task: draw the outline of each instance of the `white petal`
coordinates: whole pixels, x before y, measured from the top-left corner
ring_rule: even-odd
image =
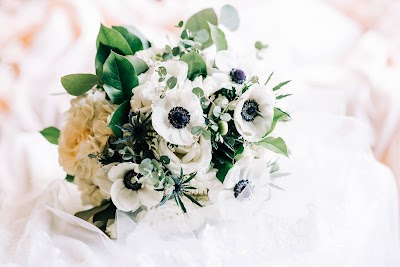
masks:
[[[178,83],[182,82],[186,79],[188,71],[188,64],[182,61],[169,61],[164,63],[164,67],[167,69],[167,73],[171,75],[176,77],[178,81]]]
[[[219,70],[226,72],[229,72],[234,68],[238,67],[238,63],[236,59],[232,54],[225,50],[221,51],[219,51],[216,55],[215,60],[215,64]]]
[[[113,167],[119,163],[112,163],[104,166],[96,172],[93,178],[95,184],[97,184],[100,188],[103,191],[108,194],[110,193],[112,182],[108,177],[108,173],[112,167]]]
[[[235,185],[239,182],[240,178],[240,167],[236,166],[233,166],[228,172],[226,176],[223,184],[225,188],[229,189],[234,188]]]
[[[138,196],[140,201],[143,205],[148,207],[152,207],[160,203],[163,196],[163,192],[156,191],[154,190],[148,189],[145,187],[138,191]]]
[[[134,191],[126,188],[123,182],[121,179],[114,182],[111,188],[111,192],[110,192],[112,200],[114,204],[119,210],[124,211],[133,211],[140,207],[140,204],[138,195],[137,191]]]
[[[121,163],[117,165],[112,167],[108,173],[108,178],[112,181],[114,182],[115,181],[118,179],[123,179],[125,174],[130,170],[133,170],[137,164],[128,162],[126,163]]]

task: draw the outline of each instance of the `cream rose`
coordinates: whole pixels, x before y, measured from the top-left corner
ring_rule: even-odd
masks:
[[[108,119],[110,115],[116,108],[116,106],[107,101],[104,92],[95,91],[76,98],[71,101],[71,107],[67,114],[66,122],[61,132],[59,140],[59,160],[60,164],[68,174],[75,176],[75,181],[78,185],[79,190],[82,191],[82,198],[83,204],[99,205],[104,198],[104,194],[101,193],[98,186],[94,184],[92,178],[97,170],[101,167],[96,160],[89,158],[89,154],[95,154],[103,151],[112,132],[108,125]]]
[[[211,141],[206,139],[201,136],[193,145],[185,146],[170,145],[165,139],[161,138],[158,139],[158,145],[155,146],[155,154],[160,157],[164,155],[169,157],[170,162],[167,166],[170,171],[175,174],[179,174],[182,167],[184,175],[185,174],[196,172],[198,172],[201,170],[208,170],[211,160],[212,154]]]

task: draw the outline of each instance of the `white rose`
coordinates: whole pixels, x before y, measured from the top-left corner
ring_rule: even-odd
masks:
[[[158,139],[158,146],[156,146],[156,154],[160,157],[164,155],[169,157],[170,162],[167,166],[170,171],[175,174],[179,174],[182,167],[184,175],[195,172],[204,171],[208,169],[211,161],[212,156],[212,152],[211,141],[206,139],[201,136],[198,141],[193,144],[188,146],[174,145],[169,144],[165,139],[161,138]]]
[[[76,98],[71,101],[71,107],[67,114],[66,122],[61,132],[59,140],[59,158],[60,164],[68,174],[75,176],[75,181],[78,185],[78,189],[82,192],[82,196],[83,204],[99,205],[104,198],[97,185],[93,183],[92,178],[97,170],[101,167],[98,163],[96,159],[89,158],[89,154],[95,154],[103,151],[112,132],[108,125],[108,119],[110,115],[116,108],[116,106],[107,101],[104,92],[95,91]]]

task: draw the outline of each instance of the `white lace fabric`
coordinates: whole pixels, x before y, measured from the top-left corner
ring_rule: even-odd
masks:
[[[374,159],[369,147],[368,138],[363,137],[364,128],[353,119],[308,113],[293,114],[293,121],[281,125],[276,134],[284,137],[290,148],[290,159],[282,159],[282,168],[291,172],[289,176],[280,178],[279,185],[285,191],[273,190],[271,199],[259,207],[244,208],[225,203],[218,206],[214,205],[190,212],[188,216],[174,216],[162,218],[156,213],[151,213],[137,224],[127,213],[117,213],[117,226],[118,240],[111,240],[94,226],[71,215],[79,207],[72,207],[68,197],[74,197],[74,188],[59,181],[50,185],[41,196],[28,219],[22,235],[18,236],[11,225],[0,227],[0,262],[9,266],[208,266],[344,266],[354,267],[400,266],[398,201],[394,178],[389,170]]]

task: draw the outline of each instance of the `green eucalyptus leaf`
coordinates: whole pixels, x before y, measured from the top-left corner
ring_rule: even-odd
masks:
[[[61,82],[66,91],[71,95],[75,96],[79,96],[85,93],[91,89],[98,83],[98,79],[96,75],[90,74],[72,74],[61,77]]]
[[[161,160],[162,164],[167,165],[170,163],[170,160],[168,156],[164,155],[160,157],[160,162]]]
[[[209,9],[205,9],[195,14],[189,18],[186,24],[185,29],[187,29],[191,31],[192,32],[198,32],[201,30],[205,30],[209,33],[210,33],[210,29],[208,23],[210,23],[214,25],[218,25],[218,19],[214,9],[210,8]],[[204,43],[202,47],[203,49],[208,47],[212,45],[212,40],[210,39]]]
[[[66,181],[73,183],[74,181],[74,176],[67,174],[65,178]]]
[[[111,120],[109,126],[112,130],[115,136],[118,138],[122,137],[123,134],[121,130],[117,127],[114,125],[122,126],[126,123],[128,122],[129,116],[130,106],[130,102],[131,101],[127,100],[120,105],[119,105],[112,115]]]
[[[226,4],[228,5],[225,5],[221,8],[220,23],[224,25],[226,27],[231,31],[236,31],[239,27],[240,23],[240,19],[238,11],[232,5]]]
[[[196,42],[205,43],[209,40],[210,36],[208,32],[207,31],[207,30],[202,29],[204,30],[201,30],[196,33],[195,40]]]
[[[46,138],[50,143],[58,145],[58,141],[60,134],[60,130],[54,127],[49,127],[47,128],[46,128],[39,132],[43,135],[42,136]]]
[[[258,142],[257,141],[257,145],[264,147],[272,151],[286,156],[287,158],[288,156],[288,152],[286,144],[283,139],[279,137],[277,138],[271,137],[267,137]]]
[[[122,54],[127,55],[133,55],[133,52],[129,44],[122,34],[116,30],[114,29],[108,28],[101,24],[96,43],[97,48],[99,48],[99,45],[102,44],[109,47],[119,50]]]
[[[128,59],[135,69],[137,75],[139,75],[146,72],[149,68],[145,61],[135,56],[127,56],[124,58]]]
[[[176,86],[177,82],[177,78],[173,76],[171,76],[167,81],[166,83],[169,88],[172,89]]]
[[[113,29],[120,33],[125,39],[129,45],[134,55],[137,51],[143,50],[143,47],[141,39],[132,32],[128,29],[130,28],[119,26],[112,26],[112,30]]]
[[[78,212],[74,215],[77,217],[81,219],[86,221],[88,220],[96,214],[107,209],[111,204],[110,202],[107,202],[101,205],[102,206],[95,207],[91,209],[84,211]]]
[[[203,133],[205,129],[201,126],[195,126],[191,129],[191,133],[194,135],[199,135]]]
[[[122,103],[125,100],[129,100],[132,96],[132,89],[139,84],[138,78],[135,70],[133,66],[128,59],[115,53],[116,52],[111,52],[104,65],[102,77],[104,83],[103,87],[113,103],[118,104]]]
[[[200,87],[196,87],[192,89],[192,91],[198,98],[202,98],[204,96],[204,92]]]
[[[187,62],[188,66],[188,78],[193,81],[196,77],[201,76],[206,76],[207,74],[207,69],[206,64],[204,60],[197,52],[193,51],[189,52],[190,53],[185,54],[181,57],[181,61]]]
[[[269,47],[268,46],[267,44],[264,44],[260,41],[256,41],[255,44],[255,48],[258,50],[262,50]]]
[[[227,50],[228,47],[225,35],[223,31],[216,26],[209,24],[211,37],[215,45],[216,45],[217,51],[226,50]]]

